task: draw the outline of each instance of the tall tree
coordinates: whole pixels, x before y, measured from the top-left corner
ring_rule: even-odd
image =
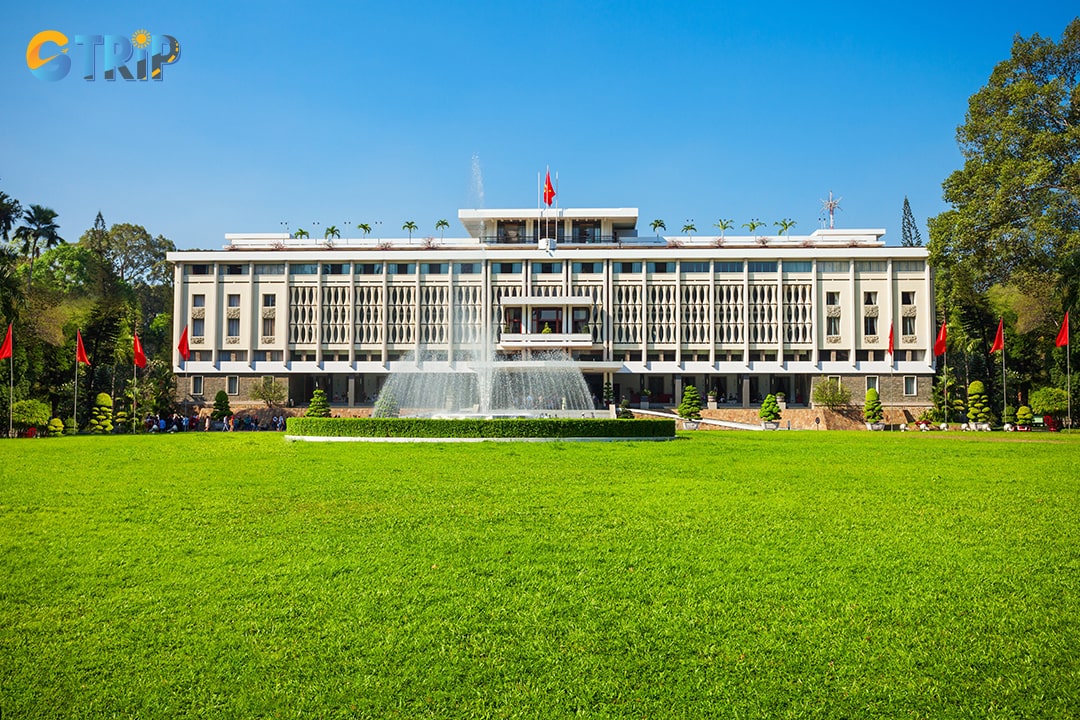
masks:
[[[440,240],[442,240],[445,229],[449,227],[448,221],[444,219],[439,219],[435,225],[435,229],[440,231]]]
[[[27,293],[29,295],[33,273],[33,265],[40,251],[40,245],[50,248],[65,241],[59,236],[59,227],[56,223],[57,214],[53,209],[34,204],[24,214],[24,223],[15,232],[15,239],[22,243],[22,251],[29,261],[29,270],[27,280]]]
[[[1014,281],[1024,272],[1056,272],[1058,258],[1080,249],[1080,18],[1076,18],[1065,28],[1059,44],[1035,34],[1029,38],[1015,37],[1010,58],[996,65],[986,85],[970,98],[965,123],[958,128],[957,137],[965,164],[944,181],[944,199],[953,207],[930,221],[930,260],[940,266],[965,265],[965,272],[981,291],[993,284]]]
[[[665,222],[661,219],[654,219],[650,224],[651,228],[658,234],[659,230],[666,230],[666,226]]]
[[[324,239],[328,242],[334,239],[340,239],[340,232],[336,225],[330,225],[325,228]]]
[[[101,232],[104,222],[99,214],[94,226],[80,237],[80,244],[84,244],[102,256],[111,267],[120,281],[133,286],[171,284],[171,274],[166,258],[167,253],[176,250],[174,243],[161,235],[154,237],[143,226],[126,223],[115,224],[106,232]]]
[[[790,218],[786,218],[772,224],[779,228],[778,235],[783,235],[789,231],[793,227],[798,223]]]
[[[920,231],[913,215],[908,198],[905,195],[903,203],[903,208],[901,229],[902,235],[902,246],[906,247],[921,246],[923,243]]]
[[[414,221],[408,221],[403,224],[402,229],[408,231],[409,235],[409,239],[411,242],[412,233],[418,229],[418,227]]]
[[[10,240],[10,232],[12,231],[22,212],[21,204],[16,200],[0,190],[0,235],[6,241]]]
[[[723,239],[727,230],[733,228],[734,226],[733,220],[729,219],[721,219],[716,223],[714,223],[714,227],[717,227],[720,231],[720,235],[721,239]]]
[[[364,238],[365,238],[370,234],[371,230],[371,225],[367,223],[361,223],[357,225],[358,229],[362,230]]]

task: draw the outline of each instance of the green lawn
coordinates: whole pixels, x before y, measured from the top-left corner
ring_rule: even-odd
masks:
[[[0,441],[0,716],[4,718],[157,717],[521,717],[849,717],[1076,717],[1080,705],[1080,436],[811,432],[698,432],[668,443],[560,444],[288,444],[272,433]]]

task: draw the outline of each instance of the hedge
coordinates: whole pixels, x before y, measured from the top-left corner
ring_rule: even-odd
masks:
[[[291,417],[287,419],[286,433],[295,436],[393,438],[556,438],[675,438],[675,421],[671,419],[643,419],[630,422],[610,419],[542,418],[504,418],[491,420],[471,418],[448,419],[410,418],[329,418]]]

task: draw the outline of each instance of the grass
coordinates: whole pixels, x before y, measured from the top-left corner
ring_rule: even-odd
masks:
[[[1076,467],[1080,437],[819,432],[785,433],[697,432],[670,443],[471,445],[284,444],[279,434],[259,433],[9,441],[0,443],[0,711],[6,717],[329,717],[687,718],[726,717],[1076,717],[1080,701],[1080,496]]]

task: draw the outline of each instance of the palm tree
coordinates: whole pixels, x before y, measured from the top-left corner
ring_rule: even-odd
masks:
[[[443,240],[444,230],[449,227],[448,221],[444,219],[439,219],[435,225],[435,229],[440,231],[440,241]]]
[[[765,223],[755,218],[747,223],[742,224],[742,227],[746,227],[751,234],[754,234],[757,229],[764,226]]]
[[[31,205],[29,210],[24,213],[25,224],[19,227],[15,233],[15,238],[22,242],[22,251],[29,259],[29,268],[27,294],[29,295],[32,278],[33,264],[40,251],[39,242],[47,249],[65,242],[58,234],[59,228],[55,221],[58,214],[53,210],[39,205]]]
[[[298,239],[304,239],[309,238],[309,234],[305,229],[299,228],[294,232],[294,237]]]
[[[340,239],[340,233],[336,225],[326,226],[324,234],[324,238],[328,243],[333,239]]]
[[[658,231],[662,229],[666,231],[666,225],[662,219],[655,219],[650,225],[653,230],[658,234]]]
[[[411,243],[412,233],[418,229],[418,227],[414,221],[408,221],[403,224],[402,229],[407,230],[409,234],[409,239]]]
[[[774,226],[779,227],[778,235],[783,235],[798,223],[790,218],[786,218],[778,222],[774,222]]]
[[[371,229],[370,224],[365,223],[361,223],[357,225],[358,229],[362,230],[365,239],[370,233]]]
[[[10,239],[9,234],[22,212],[21,204],[16,200],[0,190],[0,234],[6,242]]]
[[[7,248],[0,247],[0,315],[9,322],[13,321],[17,315],[19,300],[21,296],[21,285],[17,277],[16,271],[18,263],[18,259],[15,253]]]
[[[714,223],[714,227],[717,227],[720,231],[720,236],[722,240],[727,229],[733,228],[733,220],[727,219],[721,219],[716,223]]]
[[[693,222],[689,222],[683,226],[681,232],[688,235],[690,237],[692,237],[692,233],[697,231],[697,229]]]

